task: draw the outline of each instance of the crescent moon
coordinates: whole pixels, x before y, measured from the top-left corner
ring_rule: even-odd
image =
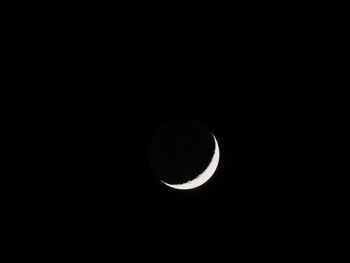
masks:
[[[166,185],[173,188],[181,190],[185,190],[192,189],[198,187],[202,185],[206,182],[213,176],[215,172],[219,162],[220,154],[219,147],[216,139],[214,135],[212,134],[213,137],[215,142],[215,147],[213,156],[207,168],[195,178],[194,179],[184,183],[180,184],[169,184],[163,181],[162,182]]]

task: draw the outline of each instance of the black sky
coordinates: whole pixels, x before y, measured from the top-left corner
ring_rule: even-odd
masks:
[[[85,237],[83,242],[103,247],[115,246],[116,254],[122,248],[144,250],[151,256],[164,249],[165,255],[188,254],[197,249],[209,254],[253,257],[260,253],[271,253],[290,249],[282,242],[300,242],[301,229],[308,225],[312,200],[308,193],[313,181],[307,166],[311,134],[308,128],[312,119],[308,103],[312,96],[305,78],[305,45],[306,28],[302,15],[293,8],[279,12],[240,5],[235,6],[203,5],[199,8],[196,4],[184,6],[129,6],[124,11],[88,14],[78,13],[85,17],[65,26],[67,30],[56,44],[57,70],[47,77],[57,90],[51,104],[60,105],[50,117],[64,125],[53,125],[59,150],[50,191],[57,193],[51,207],[59,222],[58,227],[69,236]],[[171,189],[162,184],[150,168],[148,155],[150,140],[158,128],[165,123],[179,117],[189,118],[204,124],[215,134],[222,152],[217,174],[206,184],[196,190],[184,192]]]

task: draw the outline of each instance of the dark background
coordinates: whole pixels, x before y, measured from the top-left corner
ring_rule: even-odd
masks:
[[[316,117],[310,102],[314,97],[314,91],[309,88],[307,48],[308,26],[304,14],[294,7],[276,9],[263,5],[238,4],[232,5],[192,4],[150,4],[106,7],[82,6],[69,8],[51,23],[43,26],[42,20],[38,21],[42,28],[37,33],[34,29],[27,39],[36,39],[36,33],[43,40],[33,44],[43,57],[35,58],[42,77],[38,86],[49,87],[37,93],[42,103],[37,109],[46,121],[40,133],[46,142],[42,152],[45,156],[44,176],[37,181],[48,198],[37,197],[44,203],[44,217],[41,222],[48,225],[48,237],[53,230],[64,247],[73,252],[100,257],[126,253],[131,259],[135,256],[169,258],[181,260],[198,255],[220,261],[220,257],[249,258],[268,256],[290,255],[292,250],[305,250],[304,244],[313,233],[312,211],[316,206],[312,189],[316,186],[311,172],[311,150],[315,136],[311,127]],[[178,117],[192,118],[208,127],[216,135],[221,151],[221,159],[215,176],[205,185],[191,191],[177,191],[164,186],[153,173],[148,162],[148,149],[151,137],[161,125]]]
[[[305,8],[304,0],[296,0],[296,7],[299,8]]]

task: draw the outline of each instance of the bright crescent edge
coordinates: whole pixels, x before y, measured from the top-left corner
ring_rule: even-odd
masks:
[[[220,153],[218,144],[214,134],[211,135],[213,136],[215,143],[215,147],[213,156],[207,168],[200,174],[195,178],[194,179],[182,184],[169,184],[163,181],[161,182],[168,186],[176,189],[183,190],[193,189],[202,185],[210,179],[214,174],[217,168],[219,161]]]

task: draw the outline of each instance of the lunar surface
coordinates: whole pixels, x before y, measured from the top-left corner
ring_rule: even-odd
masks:
[[[187,120],[179,120],[164,124],[152,138],[150,150],[150,161],[152,168],[159,178],[161,182],[170,187],[181,190],[193,189],[202,185],[208,181],[214,174],[219,163],[220,153],[218,143],[214,135],[203,125],[193,121]]]

